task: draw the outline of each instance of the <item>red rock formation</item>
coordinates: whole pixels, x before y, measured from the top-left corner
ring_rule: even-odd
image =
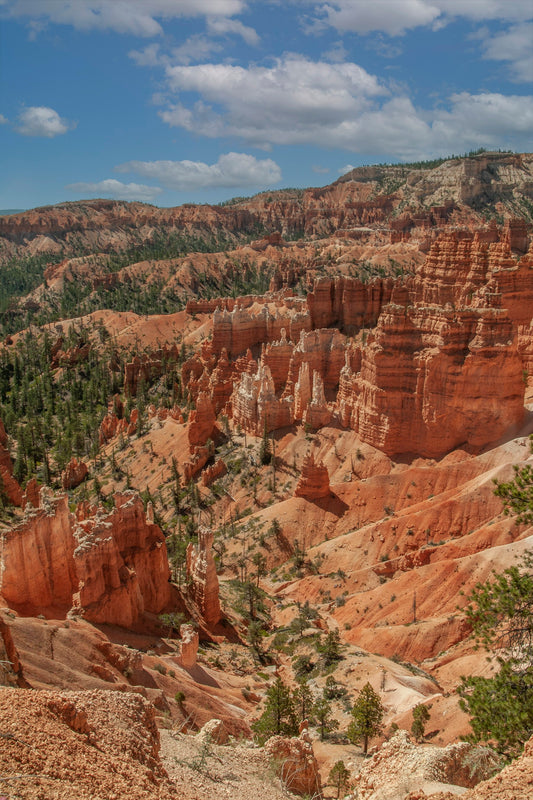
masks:
[[[185,486],[192,479],[198,475],[207,462],[214,455],[214,445],[212,441],[210,444],[205,446],[197,446],[193,448],[190,460],[183,463],[183,479]]]
[[[158,526],[147,521],[140,498],[132,491],[114,496],[115,507],[110,514],[82,523],[75,528],[75,534],[78,544],[74,555],[79,582],[78,591],[74,598],[74,605],[82,616],[91,621],[119,624],[125,627],[133,626],[141,619],[144,612],[160,613],[170,600],[169,580],[170,574],[164,536]],[[105,572],[101,571],[105,563]]]
[[[20,525],[4,532],[4,556],[0,592],[8,604],[20,609],[22,613],[35,616],[48,608],[58,608],[64,616],[72,605],[72,596],[77,584],[74,552],[77,544],[74,537],[72,520],[68,508],[68,498],[64,496],[54,501],[50,501],[48,490],[42,488],[41,493],[40,509]]]
[[[313,452],[304,458],[302,466],[302,472],[294,493],[296,497],[304,497],[310,500],[314,500],[330,496],[329,474],[325,465],[321,462],[315,463]]]
[[[257,251],[264,251],[270,246],[283,247],[287,247],[287,243],[284,241],[280,232],[275,232],[266,236],[259,240],[252,241],[250,244],[251,248]]]
[[[79,461],[73,457],[65,469],[62,476],[62,487],[67,490],[75,488],[81,484],[86,478],[88,474],[88,468],[86,463],[82,461]]]
[[[301,420],[304,415],[311,397],[311,389],[309,365],[308,362],[303,362],[300,367],[297,381],[294,388],[294,397],[295,401],[294,408],[294,416],[296,420]]]
[[[227,353],[223,348],[219,360],[209,379],[209,392],[215,413],[216,414],[220,413],[226,406],[232,394],[234,382],[238,376],[234,365],[230,363]]]
[[[278,392],[282,390],[287,379],[290,363],[294,350],[294,344],[287,340],[286,329],[282,327],[280,340],[266,345],[263,350],[262,357],[265,364],[269,367],[274,383],[275,391]]]
[[[197,549],[191,542],[187,547],[186,560],[186,571],[190,594],[204,620],[208,626],[215,626],[221,619],[221,612],[219,596],[219,585],[212,548],[213,540],[213,532],[203,527],[198,534],[198,545]]]
[[[319,373],[314,370],[313,377],[313,387],[312,396],[303,415],[303,421],[314,429],[318,429],[329,424],[332,417],[332,411],[328,406],[325,398],[323,381]]]
[[[304,300],[299,298],[272,296],[257,299],[263,304],[256,303],[253,308],[246,308],[241,304],[236,304],[232,311],[216,309],[213,316],[213,352],[220,353],[224,348],[230,356],[244,352],[257,344],[278,341],[282,338],[282,328],[291,340],[298,340],[301,330],[311,330],[311,320]]]
[[[277,399],[273,380],[268,366],[261,361],[256,375],[242,374],[240,381],[235,387],[231,400],[233,421],[247,431],[259,436],[263,434],[266,428],[268,432],[291,424],[293,419],[293,405],[290,399]]]
[[[196,409],[190,412],[188,427],[188,439],[191,452],[193,447],[205,445],[207,441],[215,436],[216,417],[214,411],[210,398],[207,392],[200,392],[196,401]]]
[[[159,613],[169,601],[169,570],[164,536],[158,527],[146,521],[141,500],[133,492],[115,496],[115,508],[108,514],[100,513],[79,522],[69,513],[66,495],[54,500],[44,488],[41,492],[41,507],[19,526],[8,531],[4,536],[4,564],[0,591],[6,602],[25,614],[33,616],[52,611],[57,614],[75,613],[91,621],[132,626],[140,621],[144,611]]]
[[[191,624],[182,624],[180,627],[180,650],[178,658],[180,665],[186,669],[190,669],[197,665],[197,654],[199,643],[199,635],[197,630]]]
[[[31,478],[26,485],[23,497],[22,506],[24,510],[29,505],[33,506],[33,508],[38,508],[40,504],[40,486],[35,478]]]
[[[265,751],[274,761],[277,765],[276,772],[285,787],[290,793],[318,798],[322,797],[322,789],[318,766],[309,737],[306,730],[298,737],[287,738],[280,736],[271,737],[264,745]]]
[[[393,279],[375,279],[366,285],[355,278],[343,277],[335,278],[321,278],[315,281],[312,292],[308,294],[307,299],[313,329],[337,326],[342,330],[351,333],[362,328],[375,326],[383,305],[391,301],[395,287]]]
[[[217,461],[211,466],[205,469],[202,473],[202,485],[209,486],[221,477],[227,473],[227,466],[223,459],[217,459]]]
[[[108,413],[102,420],[99,430],[99,444],[101,445],[111,440],[116,434],[119,422],[118,417],[113,413]]]
[[[124,391],[127,396],[136,396],[138,387],[140,381],[149,381],[162,375],[177,362],[179,355],[178,347],[174,345],[171,347],[164,347],[158,350],[142,356],[135,356],[132,361],[125,364],[124,369]]]
[[[326,390],[334,390],[338,386],[341,370],[345,362],[345,352],[347,344],[346,338],[335,329],[319,329],[307,333],[302,332],[293,352],[291,369],[299,372],[300,365],[308,362],[310,377],[316,371],[321,377]]]
[[[512,426],[519,426],[524,418],[522,368],[513,335],[511,322],[505,312],[493,310],[444,311],[438,308],[404,308],[390,305],[381,316],[374,337],[363,350],[360,373],[354,374],[349,367],[343,369],[338,397],[343,425],[347,422],[366,441],[390,455],[408,451],[435,458],[460,444],[479,448],[503,435]]]

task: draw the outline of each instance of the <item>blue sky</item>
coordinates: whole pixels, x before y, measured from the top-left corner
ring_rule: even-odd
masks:
[[[350,167],[369,163],[406,161],[460,153],[479,148],[533,150],[533,0],[149,0],[0,0],[0,208],[22,208],[92,197],[138,200],[168,206],[189,202],[217,202],[236,195],[251,195],[263,189],[329,184]]]

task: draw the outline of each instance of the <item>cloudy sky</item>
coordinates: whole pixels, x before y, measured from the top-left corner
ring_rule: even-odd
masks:
[[[236,195],[250,195],[268,188],[325,185],[353,166],[379,162],[409,161],[485,148],[527,151],[533,150],[533,0],[211,0],[0,0],[0,141],[1,153],[0,208],[22,208],[92,197],[140,200],[166,206],[189,202],[217,202]]]

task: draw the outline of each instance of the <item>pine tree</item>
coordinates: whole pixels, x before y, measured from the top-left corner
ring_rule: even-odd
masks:
[[[313,707],[313,697],[307,681],[303,678],[298,679],[298,687],[294,692],[293,697],[297,711],[297,715],[300,721],[309,720],[311,716]]]
[[[284,684],[281,678],[277,677],[275,683],[266,691],[266,702],[264,710],[260,718],[251,725],[260,744],[264,743],[270,736],[277,735],[292,736],[298,734],[298,726],[294,703],[289,687]]]
[[[333,766],[330,771],[328,778],[329,783],[337,790],[337,800],[340,798],[342,792],[346,791],[348,787],[348,783],[350,774],[343,761],[339,759]]]
[[[494,574],[492,579],[484,584],[477,584],[469,599],[469,604],[464,611],[479,644],[497,651],[496,661],[500,670],[492,677],[486,678],[474,676],[464,677],[458,689],[461,707],[471,715],[472,734],[468,737],[470,741],[495,743],[495,749],[507,758],[514,758],[520,753],[525,743],[533,734],[533,551],[525,552],[521,564]]]
[[[363,740],[363,754],[367,754],[369,739],[380,734],[382,728],[381,724],[384,713],[384,708],[378,695],[374,690],[368,681],[361,691],[352,709],[352,720],[348,728],[347,733],[350,742],[356,744]]]
[[[325,739],[327,734],[337,729],[339,725],[338,721],[334,717],[331,702],[323,695],[314,703],[313,710],[319,728],[321,742]]]
[[[419,704],[413,708],[413,721],[411,727],[411,731],[417,741],[420,742],[424,738],[425,732],[425,725],[430,717],[428,707],[423,704]]]
[[[336,661],[340,660],[342,657],[340,650],[341,646],[340,634],[337,628],[328,632],[323,643],[318,648],[322,654],[322,657],[326,666],[328,666]]]

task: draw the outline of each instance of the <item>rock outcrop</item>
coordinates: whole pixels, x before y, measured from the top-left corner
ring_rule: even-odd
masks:
[[[159,757],[160,742],[152,704],[138,694],[103,691],[66,692],[11,689],[3,689],[0,695],[0,724],[3,731],[10,732],[0,742],[0,757],[3,767],[3,792],[28,798],[49,797],[75,797],[81,800],[92,800],[97,797],[134,797],[140,800],[179,798],[180,794],[168,779]]]
[[[489,780],[484,781],[463,795],[464,800],[530,800],[533,789],[533,739],[530,739],[526,744],[522,755],[506,767],[498,774]]]
[[[313,453],[309,453],[303,461],[301,474],[294,493],[296,497],[303,497],[311,500],[315,500],[327,497],[331,495],[329,480],[329,476],[327,468],[321,461],[316,465]]]
[[[207,487],[223,476],[227,473],[227,466],[223,459],[219,459],[211,466],[202,471],[202,484]]]
[[[189,418],[188,431],[188,439],[191,450],[195,447],[205,445],[207,441],[215,436],[216,417],[209,395],[205,392],[199,392],[196,402],[196,409],[192,411]]]
[[[24,614],[32,616],[50,613],[63,617],[70,613],[98,623],[108,623],[131,627],[140,622],[144,612],[160,613],[170,600],[168,560],[164,536],[159,528],[146,520],[141,500],[133,492],[115,495],[115,508],[108,514],[98,510],[94,516],[76,519],[69,511],[67,497],[53,498],[42,488],[40,508],[32,512],[25,522],[4,534],[4,559],[0,591],[7,603]]]
[[[139,384],[143,382],[147,382],[163,374],[173,366],[177,362],[179,354],[178,348],[175,346],[162,348],[147,355],[135,356],[132,361],[125,364],[124,371],[124,390],[127,396],[136,396]]]
[[[197,548],[191,543],[187,546],[186,559],[186,573],[191,596],[207,626],[215,626],[220,620],[222,615],[220,606],[219,591],[219,585],[212,548],[213,542],[213,531],[202,527],[198,533],[198,544]]]
[[[376,800],[380,797],[406,796],[410,790],[419,790],[422,786],[428,792],[447,791],[450,784],[463,787],[472,787],[488,776],[481,767],[470,769],[468,756],[474,746],[465,743],[453,744],[443,748],[428,746],[416,746],[410,739],[406,731],[400,729],[372,758],[364,763],[354,782],[357,792],[357,797],[363,800]],[[470,796],[470,792],[460,795],[466,798]]]
[[[522,367],[509,317],[499,309],[467,309],[459,311],[388,305],[381,315],[374,336],[361,353],[361,369],[356,374],[348,366],[342,370],[338,398],[341,422],[357,431],[362,439],[388,454],[415,453],[429,457],[437,457],[460,445],[478,448],[497,439],[513,426],[520,427],[524,416]]]
[[[73,489],[80,485],[88,476],[88,468],[86,463],[73,457],[67,465],[62,476],[62,485],[65,490]]]
[[[273,759],[276,766],[276,772],[286,789],[293,794],[304,795],[317,798],[322,797],[321,783],[318,765],[308,733],[305,729],[299,737],[286,738],[281,736],[273,736],[265,743],[264,750]]]
[[[199,635],[197,630],[190,624],[182,624],[180,627],[180,650],[178,658],[180,665],[186,669],[191,669],[197,664],[197,655],[199,643]]]
[[[233,421],[236,425],[240,425],[243,429],[259,436],[263,434],[265,430],[268,432],[291,424],[293,417],[293,405],[290,399],[276,397],[275,385],[268,365],[261,361],[256,374],[243,373],[239,382],[236,386],[231,400]]]

